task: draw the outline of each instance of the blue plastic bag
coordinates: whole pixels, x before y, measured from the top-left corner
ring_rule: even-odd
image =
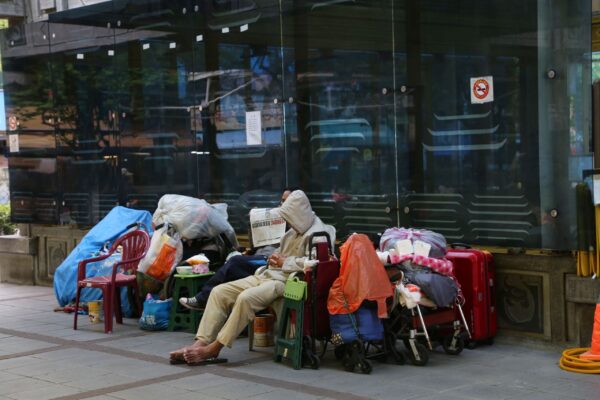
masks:
[[[377,307],[365,306],[364,303],[355,313],[349,314],[340,314],[330,315],[330,325],[332,333],[332,340],[333,344],[338,345],[345,343],[350,343],[355,340],[360,339],[364,341],[377,341],[383,339],[384,331],[383,325],[377,314]]]
[[[143,313],[139,320],[139,328],[146,330],[166,330],[169,322],[169,316],[172,303],[172,299],[160,300],[158,296],[150,294],[148,294],[143,305]]]

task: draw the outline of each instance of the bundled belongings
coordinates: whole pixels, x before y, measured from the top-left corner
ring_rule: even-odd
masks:
[[[180,195],[167,194],[162,196],[154,213],[152,219],[153,224],[157,226],[164,223],[168,223],[174,226],[183,239],[213,238],[223,234],[230,242],[233,247],[239,247],[234,230],[228,221],[227,210],[227,204],[218,204],[212,205],[204,200]]]
[[[203,238],[183,240],[183,251],[182,260],[186,260],[198,254],[204,254],[209,260],[210,268],[214,271],[221,267],[226,261],[230,254],[236,250],[224,234],[210,238]]]
[[[419,287],[421,291],[439,307],[445,307],[452,306],[458,294],[459,289],[456,280],[449,276],[439,274],[429,268],[418,265],[409,260],[396,265],[404,274],[404,280]]]
[[[332,342],[337,346],[335,352],[337,358],[341,359],[346,370],[351,371],[357,368],[364,373],[370,373],[372,368],[368,360],[369,356],[368,352],[370,347],[376,348],[377,356],[389,354],[381,318],[388,318],[387,300],[393,296],[393,287],[372,243],[366,235],[353,233],[341,247],[341,272],[329,292],[328,305],[332,334]],[[399,354],[396,362],[403,362],[403,356]]]
[[[428,361],[428,348],[432,350],[432,340],[440,340],[447,354],[459,354],[464,346],[466,325],[461,305],[460,287],[454,275],[453,263],[445,258],[446,250],[446,242],[442,235],[431,231],[399,228],[387,229],[382,237],[380,258],[389,262],[386,268],[389,277],[395,287],[395,295],[390,319],[386,323],[393,342],[402,341],[406,345],[410,361],[416,365],[425,365]],[[432,330],[436,335],[430,336],[428,330]]]
[[[393,290],[383,265],[377,255],[369,238],[363,234],[352,234],[341,247],[341,268],[340,275],[336,280],[330,290],[328,301],[328,310],[331,315],[352,313],[358,310],[364,300],[376,301],[377,305],[377,313],[379,318],[387,318],[387,312],[386,299],[393,296]]]
[[[404,273],[404,277],[407,282],[417,285],[424,293],[440,307],[446,307],[453,303],[458,293],[458,286],[454,274],[452,262],[445,258],[447,250],[445,238],[439,233],[423,229],[401,228],[389,228],[383,234],[380,241],[380,258],[386,260],[395,265]]]
[[[447,244],[444,236],[436,232],[423,229],[401,228],[394,227],[388,229],[382,234],[379,247],[382,252],[395,250],[400,257],[409,254],[420,255],[437,259],[441,259],[445,257],[447,250]]]
[[[77,288],[77,275],[79,262],[96,254],[103,248],[109,247],[119,237],[128,230],[127,226],[132,224],[139,223],[149,227],[151,223],[151,215],[147,211],[135,210],[118,206],[114,208],[83,237],[80,242],[56,270],[54,276],[54,290],[58,303],[63,307],[75,300]],[[87,272],[86,277],[105,275],[108,270],[112,271],[112,265],[120,258],[120,253],[115,253],[111,258],[89,266]],[[82,293],[80,301],[85,302],[102,299],[101,290],[87,290]],[[127,298],[126,289],[122,289],[122,297],[123,313],[127,316],[131,314]]]

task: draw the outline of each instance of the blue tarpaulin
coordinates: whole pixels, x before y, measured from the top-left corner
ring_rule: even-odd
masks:
[[[125,232],[128,225],[137,222],[143,222],[150,230],[152,215],[147,211],[130,209],[125,207],[118,206],[113,209],[84,236],[81,241],[57,269],[54,275],[54,291],[59,305],[64,306],[75,300],[76,295],[78,263],[82,260],[90,258],[102,248],[105,243],[109,242],[110,244]],[[100,289],[83,289],[80,301],[85,302],[102,299],[102,295]],[[125,315],[131,315],[125,289],[122,293],[123,311]],[[104,275],[105,268],[87,268],[87,276]]]

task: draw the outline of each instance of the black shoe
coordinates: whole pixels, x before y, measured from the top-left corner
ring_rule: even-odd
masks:
[[[183,297],[178,300],[180,304],[186,308],[193,310],[199,310],[201,311],[205,309],[205,303],[199,302],[195,297],[187,298]]]

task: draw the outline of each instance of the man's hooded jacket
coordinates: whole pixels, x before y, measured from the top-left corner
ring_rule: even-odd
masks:
[[[270,267],[262,273],[262,277],[283,281],[287,280],[289,274],[293,272],[302,271],[304,267],[304,263],[308,258],[309,241],[312,234],[318,232],[325,232],[329,234],[332,246],[334,245],[336,232],[334,227],[323,223],[315,214],[312,210],[309,200],[304,192],[300,190],[293,191],[280,208],[280,214],[290,227],[282,237],[280,243],[279,253],[286,257],[282,269]],[[323,240],[323,237],[316,240]]]

